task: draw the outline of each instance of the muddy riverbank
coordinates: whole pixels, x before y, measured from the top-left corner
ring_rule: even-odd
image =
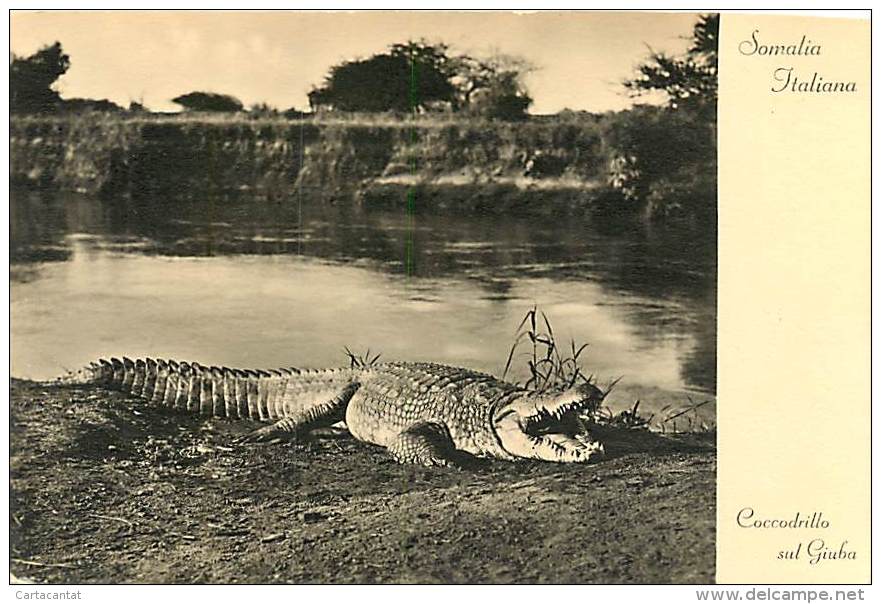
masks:
[[[199,419],[155,410],[119,395],[98,389],[51,386],[14,379],[11,396],[11,570],[18,578],[43,583],[437,583],[704,583],[713,581],[715,552],[715,451],[713,434],[667,437],[632,430],[603,433],[610,457],[591,466],[494,461],[470,470],[428,469],[395,464],[384,451],[344,436],[328,436],[306,443],[259,446],[235,445],[232,439],[254,427],[249,423]]]

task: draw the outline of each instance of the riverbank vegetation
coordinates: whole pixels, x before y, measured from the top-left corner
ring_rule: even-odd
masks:
[[[255,118],[234,115],[124,116],[93,113],[75,116],[40,116],[15,118],[11,125],[11,177],[15,185],[103,194],[191,196],[246,193],[265,198],[291,199],[306,195],[383,205],[405,205],[414,195],[420,211],[472,209],[491,212],[546,213],[593,212],[664,217],[685,216],[711,219],[715,206],[715,153],[706,127],[683,116],[668,116],[664,109],[645,106],[625,112],[600,115],[573,113],[515,123],[453,116],[406,116],[362,114],[327,114],[292,120],[283,117]]]
[[[14,185],[79,191],[111,196],[185,196],[246,194],[278,200],[311,197],[373,205],[397,205],[420,211],[464,211],[558,214],[584,213],[661,219],[680,218],[715,225],[716,189],[716,88],[718,15],[701,17],[695,26],[692,45],[682,58],[651,52],[634,79],[621,83],[630,93],[663,92],[667,105],[637,105],[629,110],[599,114],[565,110],[553,115],[528,115],[531,98],[522,78],[532,67],[525,59],[498,54],[483,58],[454,53],[446,44],[411,40],[365,59],[345,61],[331,68],[324,82],[309,93],[310,111],[279,110],[262,103],[245,110],[234,96],[193,91],[174,98],[186,111],[175,115],[151,114],[137,101],[126,110],[106,100],[63,99],[51,86],[71,65],[59,42],[26,58],[14,57],[11,66],[11,177]]]

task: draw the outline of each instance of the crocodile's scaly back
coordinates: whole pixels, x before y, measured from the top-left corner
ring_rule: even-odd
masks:
[[[205,416],[276,421],[287,418],[296,418],[306,421],[311,413],[315,417],[329,408],[343,407],[357,387],[356,371],[348,369],[331,369],[319,370],[288,368],[268,370],[234,369],[223,367],[206,367],[196,363],[181,362],[150,358],[133,360],[113,358],[109,360],[102,359],[60,381],[71,383],[92,383],[135,395],[158,406],[187,411]]]

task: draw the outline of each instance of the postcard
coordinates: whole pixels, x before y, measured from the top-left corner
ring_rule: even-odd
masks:
[[[807,17],[791,13],[530,11],[11,10],[9,63],[10,501],[9,573],[17,598],[76,598],[91,585],[462,584],[681,585],[699,599],[790,599],[784,585],[815,584],[814,599],[860,599],[871,580],[871,226],[870,17],[861,11]]]

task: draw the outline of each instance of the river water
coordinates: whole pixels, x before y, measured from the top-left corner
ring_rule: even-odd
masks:
[[[305,201],[301,204],[214,198],[188,202],[103,200],[81,195],[13,192],[10,203],[12,376],[44,380],[100,356],[121,355],[190,359],[206,364],[247,367],[347,365],[344,349],[381,352],[384,359],[437,361],[500,374],[519,322],[534,304],[548,315],[558,339],[588,343],[584,366],[603,382],[623,375],[617,396],[619,406],[640,398],[651,410],[695,397],[712,398],[715,388],[716,255],[714,234],[685,228],[638,224],[612,225],[577,219],[418,215]],[[515,378],[525,374],[525,356],[514,358]]]

